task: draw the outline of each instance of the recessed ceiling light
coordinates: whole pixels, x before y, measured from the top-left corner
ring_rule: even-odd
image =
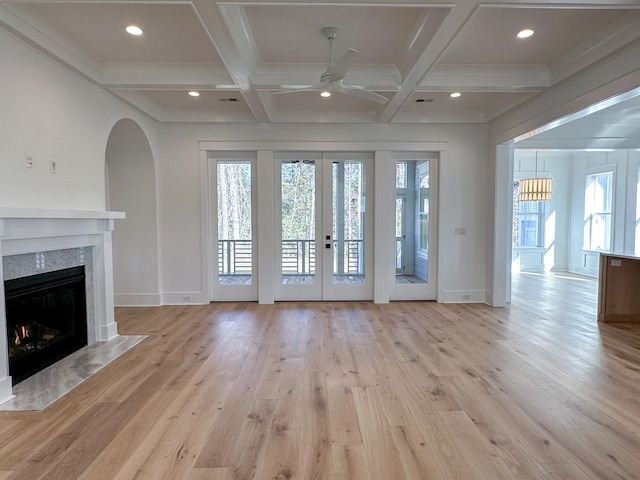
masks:
[[[331,96],[331,92],[327,90],[324,90],[320,92],[320,96],[324,98],[327,98]]]
[[[517,33],[517,37],[522,39],[531,37],[534,33],[534,30],[530,29],[524,29]]]
[[[459,92],[454,92],[450,94],[450,97],[453,98],[457,98],[461,96],[462,94]]]
[[[197,97],[201,95],[200,94],[198,91],[189,91],[189,93],[188,94],[193,97]]]
[[[126,32],[130,34],[135,36],[139,36],[143,34],[143,32],[141,28],[135,25],[130,25],[125,28]]]

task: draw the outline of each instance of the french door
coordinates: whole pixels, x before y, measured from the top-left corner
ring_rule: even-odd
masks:
[[[372,300],[372,258],[373,250],[369,244],[373,232],[372,206],[372,155],[361,153],[338,154],[334,153],[285,153],[274,155],[277,170],[276,195],[276,267],[275,300]]]
[[[210,299],[214,301],[224,300],[243,301],[257,301],[258,295],[256,272],[256,201],[254,192],[255,178],[255,153],[247,152],[208,152],[208,176],[210,196],[210,208],[211,215],[210,224],[212,238],[216,240],[210,245]]]

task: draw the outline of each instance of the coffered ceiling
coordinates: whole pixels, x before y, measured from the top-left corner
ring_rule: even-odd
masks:
[[[459,0],[455,1],[357,0],[350,2],[287,0],[216,1],[134,0],[0,1],[0,24],[27,42],[161,122],[295,122],[396,123],[486,122],[640,38],[640,12],[637,0],[567,2],[556,4],[552,2]],[[317,84],[329,63],[329,42],[320,32],[327,25],[341,28],[333,44],[334,61],[350,47],[359,51],[343,82],[379,93],[389,100],[383,104],[337,93],[322,99],[317,91],[275,94],[283,90]],[[125,32],[126,25],[137,24],[145,33],[137,38]],[[515,37],[523,28],[533,29],[535,35],[524,40]],[[200,97],[188,96],[190,90],[199,91]],[[462,92],[459,98],[450,98],[451,92]]]

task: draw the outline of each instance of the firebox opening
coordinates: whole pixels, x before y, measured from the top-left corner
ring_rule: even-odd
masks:
[[[5,286],[8,349],[9,357],[9,370],[14,385],[88,344],[87,343],[87,323],[85,277],[84,267],[80,266],[6,281]]]

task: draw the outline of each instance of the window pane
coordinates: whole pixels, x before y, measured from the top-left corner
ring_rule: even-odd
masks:
[[[398,161],[400,162],[396,162],[396,188],[401,189],[407,188],[407,162]]]
[[[512,245],[516,247],[541,247],[543,242],[544,214],[544,202],[538,201],[519,201],[519,181],[514,182],[513,199],[513,212],[512,239]]]
[[[403,236],[403,203],[404,203],[402,198],[396,198],[396,220],[395,224],[396,238],[399,238]]]
[[[593,250],[601,250],[606,251],[610,250],[611,226],[612,217],[611,217],[613,198],[613,172],[605,172],[586,176],[585,187],[585,195],[584,216],[585,220],[583,246],[584,249]]]

